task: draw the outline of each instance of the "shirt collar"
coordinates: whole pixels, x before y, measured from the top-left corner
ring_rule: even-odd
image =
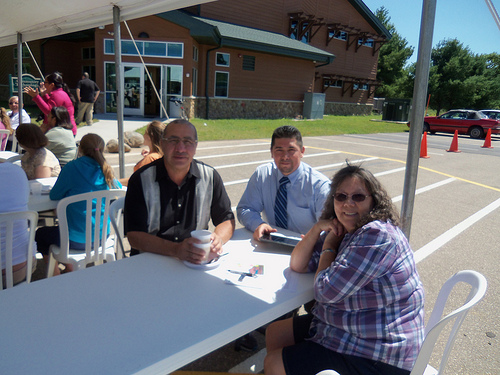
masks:
[[[171,181],[164,164],[164,157],[158,159],[157,172],[156,179],[157,181],[166,180],[164,179]],[[193,177],[199,178],[200,176],[200,172],[198,167],[197,164],[194,159],[191,163],[190,168],[188,172],[183,181],[185,181]]]
[[[293,172],[287,176],[289,179],[291,184],[294,184],[297,179],[302,175],[304,168],[303,164],[304,163],[300,162],[299,167]],[[278,173],[277,174],[277,181],[278,181],[284,176],[280,170],[278,169],[277,168]]]

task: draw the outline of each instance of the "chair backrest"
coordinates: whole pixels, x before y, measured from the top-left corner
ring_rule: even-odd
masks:
[[[109,208],[109,217],[115,233],[115,248],[116,258],[119,259],[125,258],[125,251],[123,243],[123,226],[122,215],[125,201],[125,197],[121,197],[116,200],[112,202]],[[119,248],[117,250],[117,243]]]
[[[14,133],[12,135],[12,147],[11,151],[22,155],[22,150],[18,143],[17,138],[14,131]]]
[[[5,151],[7,143],[10,133],[10,131],[6,129],[0,129],[0,151]]]
[[[118,189],[112,189],[110,190],[103,190],[74,195],[61,199],[57,206],[57,215],[59,220],[60,242],[61,253],[58,261],[63,262],[68,259],[69,251],[69,232],[67,218],[67,206],[73,203],[80,202],[85,202],[86,206],[86,225],[85,223],[86,233],[85,248],[87,263],[94,262],[99,265],[104,260],[107,235],[108,230],[109,208],[111,202],[126,195],[126,190]],[[92,222],[94,222],[94,231],[92,234]],[[93,206],[95,206],[95,214],[93,214]],[[104,213],[100,213],[104,207]],[[94,238],[94,242],[92,244],[92,238]]]
[[[441,374],[445,367],[459,329],[463,322],[468,311],[482,299],[487,289],[487,282],[485,277],[476,271],[466,270],[457,273],[447,280],[439,292],[435,305],[425,329],[425,339],[421,348],[413,369],[410,375],[420,375],[424,373],[437,340],[441,332],[446,325],[453,320],[455,321],[447,341],[437,374]],[[441,319],[448,298],[454,287],[461,282],[467,283],[472,287],[463,305]]]
[[[0,230],[1,234],[0,247],[0,254],[5,253],[5,264],[0,260],[1,269],[5,269],[6,288],[10,288],[13,287],[13,274],[12,270],[13,256],[12,250],[14,245],[14,230],[16,221],[27,221],[27,229],[29,238],[26,257],[27,261],[26,272],[26,281],[28,284],[31,280],[31,272],[33,264],[34,246],[35,233],[38,221],[38,213],[35,211],[21,211],[17,212],[0,213]],[[2,277],[0,277],[0,290],[4,288]]]

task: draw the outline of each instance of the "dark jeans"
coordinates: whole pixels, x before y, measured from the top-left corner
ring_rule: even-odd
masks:
[[[314,375],[321,371],[328,369],[332,369],[343,375],[409,375],[410,371],[399,368],[380,362],[360,357],[338,353],[311,341],[304,340],[309,337],[309,327],[312,320],[312,314],[294,317],[293,325],[295,345],[283,348],[282,355],[283,362],[285,369],[287,375]]]
[[[49,226],[37,229],[35,236],[35,240],[37,244],[37,248],[38,252],[44,255],[49,255],[50,246],[55,245],[60,246],[60,234],[58,226]],[[74,250],[85,250],[85,243],[79,243],[70,241],[70,248]]]

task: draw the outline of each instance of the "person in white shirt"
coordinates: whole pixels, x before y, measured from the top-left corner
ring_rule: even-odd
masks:
[[[19,124],[22,123],[31,123],[31,119],[27,112],[22,108],[21,115],[21,122],[19,121],[19,101],[18,96],[12,96],[9,100],[9,105],[10,109],[7,113],[10,119],[12,129],[15,131]],[[9,138],[6,148],[8,150],[12,150],[13,134]]]

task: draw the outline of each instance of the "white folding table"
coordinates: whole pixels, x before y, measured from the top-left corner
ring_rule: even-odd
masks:
[[[28,209],[39,212],[52,210],[56,209],[58,201],[51,200],[49,194],[51,189],[54,185],[58,177],[50,177],[48,178],[41,178],[29,181],[30,189],[30,195],[28,201]],[[41,185],[41,189],[38,193],[33,189],[33,185],[37,185],[35,184]]]
[[[207,271],[189,268],[178,259],[146,253],[114,262],[0,291],[0,366],[3,373],[100,374],[167,374],[261,326],[313,299],[313,274],[299,274],[289,270],[289,249],[281,245],[253,242],[252,233],[240,228],[224,248],[229,254],[221,259],[221,263],[217,268]],[[265,274],[253,278],[246,277],[235,285],[224,280],[236,281],[227,269],[244,270],[261,265]]]

